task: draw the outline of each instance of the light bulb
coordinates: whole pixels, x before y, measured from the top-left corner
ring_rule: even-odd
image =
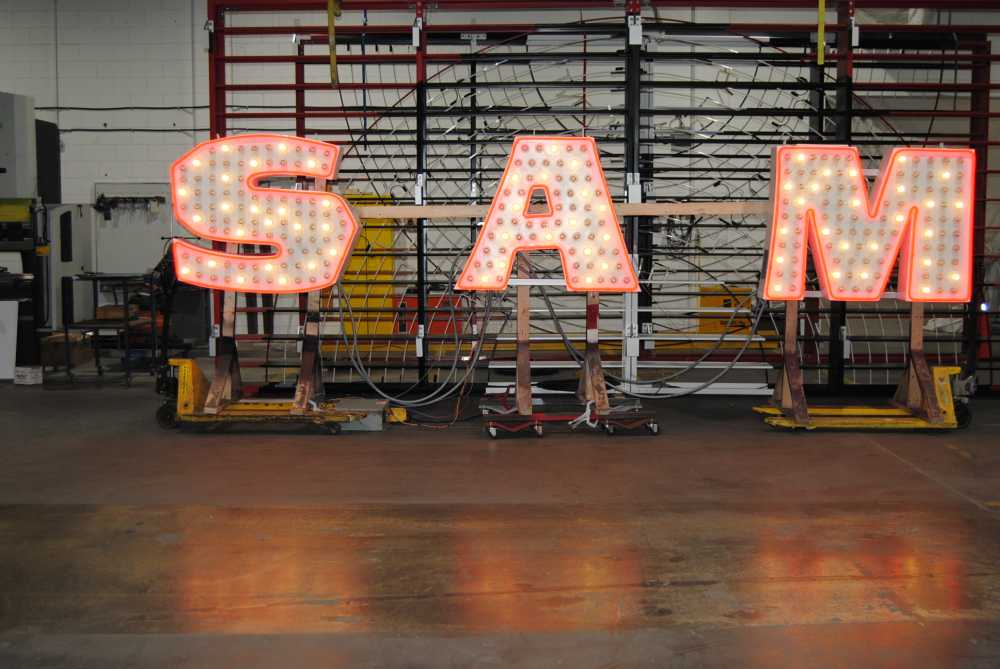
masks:
[[[199,159],[196,158],[191,161],[191,165],[196,168],[200,167],[202,163]]]
[[[187,189],[186,189],[182,187],[177,189],[177,194],[181,197],[186,197],[188,193]]]
[[[185,275],[190,274],[192,268],[185,266],[181,268],[181,273]]]
[[[897,192],[899,193],[903,193],[906,191],[906,187],[904,185],[901,185],[897,186]]]

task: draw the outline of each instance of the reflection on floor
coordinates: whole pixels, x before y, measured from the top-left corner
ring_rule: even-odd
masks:
[[[632,438],[550,433],[545,439],[490,441],[471,422],[446,431],[395,426],[385,433],[332,436],[239,433],[189,434],[158,431],[151,419],[158,400],[147,388],[68,390],[2,387],[0,421],[7,431],[0,454],[0,667],[200,666],[516,666],[520,667],[733,666],[997,666],[1000,662],[1000,402],[980,401],[972,429],[950,434],[790,434],[765,429],[743,399],[690,399],[660,406],[661,436]]]

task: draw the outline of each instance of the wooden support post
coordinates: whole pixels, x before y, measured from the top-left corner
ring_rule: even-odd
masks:
[[[321,296],[320,291],[310,291],[306,298],[306,312],[303,330],[302,350],[299,373],[291,413],[297,415],[301,415],[309,412],[309,403],[323,396],[322,362],[321,358],[319,330],[320,324],[320,304]]]
[[[235,340],[236,306],[237,294],[233,291],[224,291],[222,301],[222,322],[220,326],[220,335],[216,341],[213,378],[205,400],[204,412],[208,414],[218,414],[228,402],[239,399],[242,387],[238,353]]]
[[[912,302],[911,309],[909,346],[907,368],[894,396],[894,404],[907,408],[916,415],[932,423],[941,423],[944,419],[938,401],[937,394],[933,381],[933,376],[925,357],[923,332],[924,320],[924,303]]]
[[[516,402],[518,413],[522,415],[531,415],[533,411],[532,401],[530,339],[530,285],[517,285],[516,290],[516,336],[517,340],[516,357]],[[521,279],[529,278],[528,262],[526,257],[519,255],[517,261],[517,276]]]
[[[579,394],[582,400],[595,402],[595,410],[600,414],[607,414],[610,408],[599,348],[599,317],[600,295],[595,292],[587,292],[586,324],[586,346],[583,372],[581,379]]]
[[[786,301],[783,355],[783,365],[776,382],[772,402],[781,408],[782,412],[797,423],[804,425],[809,423],[808,406],[804,395],[803,378],[799,357],[798,340],[799,301]]]

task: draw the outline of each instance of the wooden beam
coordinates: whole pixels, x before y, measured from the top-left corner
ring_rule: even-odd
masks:
[[[529,416],[533,413],[530,347],[530,313],[531,301],[529,285],[520,285],[516,287],[517,305],[516,322],[517,342],[516,365],[516,406],[519,414]],[[528,279],[530,275],[527,258],[522,254],[518,257],[517,272],[519,278]]]
[[[688,202],[673,203],[667,202],[621,203],[614,205],[618,216],[709,216],[768,215],[771,211],[771,205],[765,201],[737,201]],[[415,219],[484,218],[488,213],[489,205],[357,205],[353,208],[358,219]]]

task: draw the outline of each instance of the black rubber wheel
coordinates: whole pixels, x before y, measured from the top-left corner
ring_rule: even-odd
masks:
[[[659,426],[657,422],[653,421],[646,424],[647,430],[653,435],[657,435],[659,432]]]
[[[544,435],[544,427],[540,424],[534,424],[533,428],[537,438],[542,438]]]
[[[616,429],[614,425],[606,423],[604,426],[604,430],[608,435],[612,435],[612,436],[616,433]]]
[[[160,428],[169,430],[178,428],[178,420],[175,405],[171,402],[167,402],[162,404],[157,410],[155,416],[157,424]]]
[[[329,434],[334,435],[339,435],[342,431],[342,426],[338,423],[329,423],[325,425]]]

